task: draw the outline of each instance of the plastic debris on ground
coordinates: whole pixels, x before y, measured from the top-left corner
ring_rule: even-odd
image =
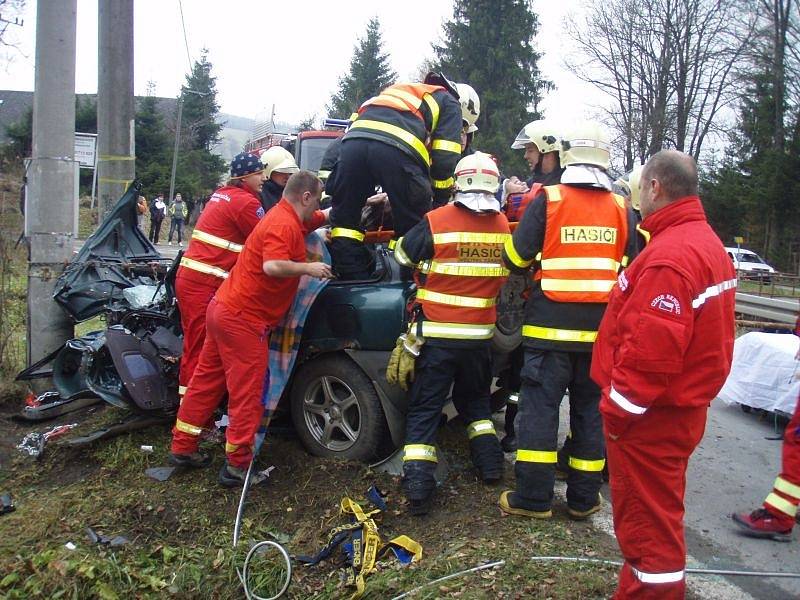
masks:
[[[157,481],[162,482],[168,480],[177,469],[177,467],[169,466],[171,467],[157,467],[149,468],[145,470],[145,474],[149,477]]]
[[[65,544],[65,548],[72,551],[76,550],[77,546],[72,542],[68,542]]]
[[[88,526],[86,529],[88,539],[92,543],[112,547],[118,547],[129,543],[129,540],[123,536],[108,537],[98,533]]]
[[[164,286],[150,285],[138,285],[121,290],[124,297],[132,309],[138,309],[145,308],[154,304],[158,304],[164,299],[165,293]]]
[[[0,495],[0,515],[2,515],[13,512],[15,510],[15,506],[10,493],[4,493]]]
[[[141,451],[147,453],[151,453],[154,451],[154,447],[151,445],[141,445],[140,448]]]
[[[38,458],[42,455],[46,444],[49,440],[63,435],[78,425],[76,422],[71,424],[59,425],[46,432],[31,432],[25,435],[21,441],[16,447],[19,451],[29,454],[31,457]]]

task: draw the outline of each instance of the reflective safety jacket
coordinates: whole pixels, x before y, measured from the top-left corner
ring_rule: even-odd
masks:
[[[617,273],[636,253],[636,237],[628,234],[635,228],[633,212],[625,208],[623,199],[605,190],[563,184],[555,186],[546,186],[528,207],[512,238],[504,247],[504,260],[511,269],[522,271],[535,267],[531,295],[526,305],[526,317],[522,332],[524,344],[532,348],[590,352],[611,288],[615,285]]]
[[[343,138],[343,142],[358,138],[374,139],[398,147],[429,169],[435,200],[448,199],[454,182],[453,173],[456,165],[461,156],[461,144],[462,116],[459,101],[442,87],[416,83],[412,84],[395,84],[385,89],[378,95],[364,102],[358,111],[359,115]]]
[[[652,234],[650,242],[638,258],[619,277],[601,324],[594,351],[591,375],[602,391],[600,408],[611,435],[619,435],[653,405],[692,407],[707,406],[720,390],[730,370],[735,332],[734,319],[736,276],[733,266],[719,239],[709,225],[698,196],[691,196],[674,202],[647,217],[641,225]]]
[[[399,241],[395,249],[395,257],[401,265],[416,267],[425,279],[418,287],[417,298],[422,314],[418,321],[418,333],[429,342],[435,339],[481,341],[493,337],[496,317],[496,297],[509,273],[502,263],[502,246],[511,235],[506,217],[499,213],[477,213],[452,203],[426,213],[426,218]],[[430,245],[420,242],[429,233]],[[427,252],[420,250],[428,245]]]
[[[264,214],[264,210],[259,197],[246,189],[233,186],[224,186],[214,192],[208,201],[197,222],[187,249],[181,260],[180,277],[217,288],[222,283],[235,263],[247,237]]]

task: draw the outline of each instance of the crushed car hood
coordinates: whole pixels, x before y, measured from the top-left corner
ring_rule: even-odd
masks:
[[[54,298],[76,322],[84,321],[107,310],[114,302],[124,301],[122,291],[127,288],[138,285],[157,285],[157,270],[163,268],[164,259],[137,226],[137,201],[140,190],[138,183],[133,183],[94,233],[86,241],[56,282]]]

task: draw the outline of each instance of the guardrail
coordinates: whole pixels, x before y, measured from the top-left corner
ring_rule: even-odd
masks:
[[[797,299],[787,298],[771,298],[740,292],[736,292],[736,313],[758,318],[759,320],[795,325],[800,305]]]

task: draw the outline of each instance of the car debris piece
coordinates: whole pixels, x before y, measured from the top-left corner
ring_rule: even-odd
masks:
[[[66,443],[72,446],[79,446],[86,445],[99,440],[103,440],[111,438],[126,432],[138,430],[169,421],[172,418],[164,415],[147,415],[131,414],[123,419],[107,427],[95,431],[87,435],[67,440]]]
[[[15,507],[10,493],[4,493],[0,495],[0,515],[6,514],[14,511]]]
[[[43,421],[55,418],[102,402],[101,398],[93,396],[85,397],[62,398],[58,392],[46,392],[36,398],[36,403],[28,404],[22,409],[21,413],[12,417],[16,420],[35,422]]]
[[[26,434],[16,448],[34,458],[40,458],[44,451],[45,446],[48,440],[61,436],[77,426],[77,423],[58,425],[47,432],[30,432]]]
[[[149,477],[157,481],[162,482],[168,480],[177,469],[177,467],[171,466],[166,467],[157,467],[149,468],[145,470],[145,474]]]
[[[118,536],[110,537],[102,535],[94,531],[91,527],[86,527],[87,536],[92,543],[114,547],[122,546],[130,542],[125,536]]]

